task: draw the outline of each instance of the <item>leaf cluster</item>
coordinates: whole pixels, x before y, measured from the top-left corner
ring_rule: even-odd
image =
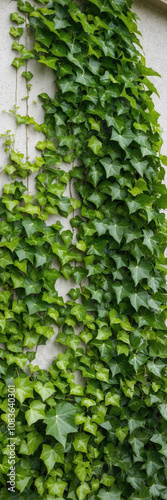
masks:
[[[167,264],[164,256],[167,228],[164,213],[167,190],[163,183],[164,171],[162,164],[167,161],[160,153],[162,143],[158,119],[151,97],[156,90],[147,77],[157,73],[145,66],[145,60],[136,47],[140,47],[135,16],[130,9],[131,0],[88,0],[81,6],[71,0],[44,0],[31,3],[18,0],[19,13],[12,14],[11,19],[17,24],[10,31],[15,40],[12,48],[19,53],[12,63],[18,70],[28,59],[34,59],[54,72],[57,90],[53,99],[45,92],[39,96],[45,113],[44,124],[37,124],[33,117],[16,115],[17,125],[24,123],[44,133],[44,140],[37,143],[36,147],[40,154],[33,163],[24,160],[23,154],[14,150],[10,151],[10,162],[5,169],[11,181],[4,186],[0,207],[1,216],[0,229],[0,340],[5,346],[0,352],[1,358],[1,463],[0,467],[1,499],[10,499],[5,480],[9,471],[7,440],[8,409],[7,404],[7,385],[13,377],[16,389],[16,492],[12,498],[36,500],[37,495],[43,500],[59,499],[85,500],[136,500],[167,499],[166,469],[167,465],[167,392],[166,369],[167,360],[166,283]],[[44,344],[59,328],[56,340],[63,349],[46,372],[31,364],[36,354],[31,349],[40,344]],[[34,37],[34,47],[30,52],[19,42],[24,30],[20,26],[24,19],[28,15],[29,27]],[[57,280],[62,277],[73,282],[67,302],[59,295]],[[26,188],[22,180],[36,171],[36,193],[34,198],[25,193]],[[57,217],[54,224],[45,224],[50,215],[66,217],[71,214],[71,230],[65,230]],[[63,194],[74,178],[78,200]],[[75,382],[76,370],[83,377],[80,384]],[[33,76],[31,72],[22,72],[28,82]],[[77,228],[77,242],[72,236]],[[88,285],[84,285],[84,277],[88,278]],[[24,371],[28,363],[29,375]]]

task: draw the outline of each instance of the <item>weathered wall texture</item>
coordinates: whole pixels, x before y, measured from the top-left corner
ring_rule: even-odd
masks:
[[[22,115],[28,114],[34,117],[38,123],[42,123],[43,119],[43,113],[40,102],[36,95],[46,91],[49,95],[53,96],[55,92],[55,85],[53,72],[47,68],[38,66],[36,62],[32,61],[28,62],[26,68],[22,67],[18,70],[11,66],[13,58],[17,56],[16,51],[12,51],[12,46],[13,40],[9,33],[11,24],[10,17],[10,13],[16,10],[16,0],[0,0],[0,134],[4,134],[9,129],[14,136],[15,141],[14,148],[23,153],[33,161],[38,153],[35,149],[35,145],[43,136],[29,127],[27,130],[24,124],[17,127],[13,116],[9,110],[14,111],[18,105],[18,113]],[[163,130],[164,145],[162,150],[163,154],[167,154],[167,49],[167,11],[166,13],[155,8],[140,0],[134,0],[133,9],[139,16],[138,26],[143,36],[141,40],[145,55],[147,66],[152,67],[162,75],[162,78],[153,77],[153,81],[159,91],[160,97],[154,96],[155,105],[157,110],[160,114],[160,123]],[[48,368],[56,354],[61,351],[53,338],[43,346],[39,346],[34,364],[38,364],[43,368]],[[26,80],[20,75],[25,69],[31,70],[34,76],[31,90],[27,93]],[[0,169],[2,170],[8,162],[8,158],[4,153],[3,142],[3,138],[0,139]],[[67,283],[63,280],[58,280],[59,292],[65,298],[67,291]],[[7,176],[2,172],[0,176],[0,192],[1,194],[3,184],[8,181]],[[34,190],[34,179],[32,175],[28,182],[29,194],[32,194]],[[62,222],[67,229],[70,223],[63,218]],[[27,45],[26,29],[25,34],[21,43]],[[68,288],[69,290],[73,284],[69,283]],[[55,336],[58,335],[55,328]],[[53,215],[50,221],[53,222]],[[67,191],[67,195],[71,194]]]

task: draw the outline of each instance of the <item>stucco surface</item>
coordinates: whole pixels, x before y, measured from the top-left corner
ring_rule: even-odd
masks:
[[[17,56],[16,52],[12,50],[13,39],[9,34],[11,24],[10,17],[10,13],[16,10],[16,0],[0,0],[0,134],[4,134],[9,129],[13,135],[15,143],[14,145],[15,149],[25,154],[30,160],[34,160],[38,153],[35,149],[35,145],[43,136],[30,127],[27,129],[24,124],[16,128],[15,120],[13,114],[14,110],[18,107],[18,113],[22,115],[28,114],[34,117],[38,123],[42,123],[43,119],[43,111],[37,95],[46,91],[49,95],[53,96],[55,92],[55,84],[53,71],[42,67],[33,61],[26,62],[26,68],[22,67],[18,70],[11,66],[13,58]],[[167,154],[167,49],[167,13],[161,11],[140,0],[134,0],[133,9],[139,17],[138,25],[142,35],[141,43],[145,54],[147,66],[152,67],[162,75],[162,79],[153,76],[153,80],[161,97],[154,96],[154,100],[157,111],[160,113],[160,123],[163,130],[163,135],[164,143],[162,149],[163,154]],[[55,343],[55,338],[57,334],[57,330],[55,328],[55,336],[43,346],[38,346],[36,356],[33,364],[37,364],[42,368],[48,368],[56,354],[62,350],[62,346]],[[8,158],[3,151],[3,136],[0,141],[0,167],[1,171],[0,180],[0,195],[2,192],[2,187],[5,182],[9,182],[7,176],[3,173],[3,169],[8,162]],[[60,295],[65,298],[68,291],[75,284],[62,279],[57,281],[56,286]],[[26,69],[31,70],[34,75],[31,89],[28,93],[25,80],[20,74]],[[29,178],[27,186],[31,195],[34,191],[34,175]],[[66,229],[70,227],[69,220],[59,217]],[[30,43],[25,33],[21,42],[25,44]],[[48,222],[51,223],[57,218],[52,216]],[[68,187],[66,194],[71,195]],[[74,197],[73,185],[71,186],[72,192]]]

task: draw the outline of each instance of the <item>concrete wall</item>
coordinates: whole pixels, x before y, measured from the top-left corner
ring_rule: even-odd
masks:
[[[11,65],[13,58],[17,56],[17,52],[12,50],[13,39],[9,34],[11,24],[10,17],[10,13],[16,10],[16,0],[0,0],[0,134],[5,134],[7,130],[11,130],[15,144],[14,147],[33,160],[38,153],[35,149],[35,145],[39,139],[43,136],[29,127],[28,130],[24,124],[17,128],[15,122],[12,112],[19,106],[18,113],[22,115],[28,114],[34,117],[38,123],[42,123],[43,119],[43,113],[40,102],[36,95],[46,91],[49,95],[53,96],[55,92],[54,76],[52,70],[42,68],[32,61],[28,62],[25,66],[16,71]],[[139,17],[138,25],[142,35],[141,43],[143,47],[146,59],[147,66],[152,67],[162,75],[162,78],[153,77],[154,83],[159,91],[160,97],[154,96],[155,105],[157,110],[160,114],[160,123],[163,130],[163,136],[164,142],[162,150],[163,154],[167,154],[167,48],[167,13],[150,6],[149,4],[141,0],[134,0],[133,9]],[[56,355],[63,348],[55,344],[54,339],[58,333],[55,328],[55,336],[43,346],[38,346],[35,364],[39,364],[40,367],[47,369]],[[29,69],[35,74],[32,83],[32,89],[28,91],[25,80],[21,75],[22,71]],[[8,162],[8,158],[4,153],[2,136],[0,143],[0,169],[2,170]],[[61,295],[66,296],[67,290],[67,284],[65,280],[59,280],[58,284]],[[5,182],[9,182],[7,176],[2,172],[0,178],[0,195],[2,192],[2,187]],[[34,178],[32,175],[28,182],[29,195],[34,192]],[[21,43],[26,45],[30,43],[27,34],[27,27]],[[59,218],[67,229],[69,226],[69,221]],[[69,289],[75,285],[68,283]],[[49,222],[53,221],[53,216]]]

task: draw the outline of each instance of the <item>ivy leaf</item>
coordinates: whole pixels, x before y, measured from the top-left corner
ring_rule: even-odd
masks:
[[[109,181],[103,181],[100,185],[101,192],[103,193],[103,192],[110,195],[111,196],[113,201],[116,200],[122,200],[126,198],[126,191],[120,187],[120,185],[116,182],[114,182],[111,186]]]
[[[99,490],[98,494],[98,498],[101,500],[121,500],[121,493],[116,486],[112,486],[112,487],[111,491],[108,492],[104,489],[103,488]]]
[[[101,168],[98,167],[100,166],[93,165],[91,168],[89,173],[87,177],[87,181],[91,182],[92,183],[94,187],[96,187],[99,181],[103,174],[103,172]]]
[[[30,454],[34,454],[36,450],[37,450],[39,446],[43,441],[41,434],[34,430],[35,431],[29,432],[28,431],[27,438],[28,449]]]
[[[81,84],[87,87],[93,87],[95,86],[97,81],[96,77],[92,75],[87,71],[82,69],[82,71],[78,70],[76,76],[76,82]],[[96,152],[95,154],[97,154]]]
[[[149,286],[153,291],[155,294],[159,289],[160,283],[159,279],[154,276],[150,276],[148,279],[148,284]]]
[[[148,161],[144,160],[146,161],[140,161],[136,158],[132,158],[131,161],[132,166],[136,169],[139,174],[143,177],[143,176],[146,171],[148,163]]]
[[[23,28],[17,28],[11,27],[10,29],[10,33],[14,38],[21,37],[23,33]]]
[[[43,401],[44,401],[48,398],[54,393],[55,393],[55,388],[52,382],[48,382],[44,385],[39,381],[35,383],[34,386],[35,391],[40,395]]]
[[[126,231],[127,226],[126,222],[122,221],[118,221],[120,220],[116,218],[114,218],[112,222],[108,225],[108,230],[110,235],[119,243],[121,243],[121,241],[125,231]]]
[[[35,219],[25,216],[22,222],[22,225],[25,229],[26,233],[29,239],[30,237],[30,236],[36,232],[40,232],[43,233],[44,229],[44,225],[40,219],[34,218]]]
[[[146,261],[144,259],[140,261],[140,264],[136,264],[136,265],[132,262],[131,264],[130,262],[129,268],[131,272],[132,277],[136,287],[140,281],[145,278],[149,278],[150,273],[151,269],[151,265]]]
[[[141,354],[131,354],[130,358],[129,359],[129,363],[133,366],[136,373],[137,373],[140,367],[141,366],[147,361],[147,357],[145,355]]]
[[[42,496],[45,490],[44,489],[43,482],[43,478],[40,476],[38,476],[35,480],[35,482],[34,483],[40,496]]]
[[[0,265],[2,268],[6,268],[8,265],[12,265],[13,263],[13,261],[10,254],[7,250],[0,250]]]
[[[0,248],[1,247],[5,246],[6,247],[13,252],[15,249],[16,248],[17,248],[19,242],[19,238],[15,237],[13,238],[9,241],[4,240],[6,241],[1,240],[0,244]]]
[[[149,308],[148,302],[149,298],[149,294],[148,296],[147,292],[141,291],[139,291],[132,294],[131,293],[129,297],[132,305],[135,309],[137,312],[142,305],[145,308]]]
[[[62,496],[64,492],[65,488],[66,487],[68,483],[59,479],[56,482],[54,477],[49,477],[45,483],[47,486],[49,493],[50,496],[56,495],[57,498],[63,498]]]
[[[59,312],[53,308],[49,308],[47,312],[50,317],[54,319],[57,324],[57,321],[59,317]]]
[[[78,432],[73,442],[73,444],[75,451],[86,453],[87,453],[87,450],[88,442],[90,438],[90,436],[83,432],[80,433]]]
[[[19,15],[17,12],[15,12],[11,14],[11,19],[13,22],[17,22],[17,24],[23,24],[24,22],[24,18],[20,16]]]
[[[128,426],[130,430],[130,433],[132,433],[132,432],[140,427],[144,427],[145,425],[145,420],[140,418],[135,412],[133,415],[132,413],[132,417],[128,420]]]
[[[56,64],[57,58],[53,57],[49,57],[45,58],[45,56],[41,56],[39,60],[37,61],[40,63],[41,63],[54,70],[56,70]]]
[[[17,258],[18,256],[19,261],[28,260],[32,263],[33,263],[34,259],[34,253],[33,249],[32,249],[27,245],[23,242],[20,242],[18,246],[17,247],[16,252]]]
[[[101,192],[94,191],[88,198],[88,200],[95,204],[95,205],[97,209],[102,205],[106,198],[106,195]]]
[[[106,233],[108,229],[108,220],[106,219],[102,220],[104,221],[100,221],[97,219],[94,220],[94,225],[99,236],[100,236]]]
[[[64,463],[63,451],[63,447],[61,444],[57,444],[54,448],[52,448],[48,445],[44,444],[42,448],[42,452],[40,456],[40,458],[45,464],[47,468],[48,473],[52,470],[56,462],[57,463]]]
[[[86,497],[90,492],[91,491],[89,486],[87,482],[82,482],[80,486],[77,489],[77,493],[79,500],[84,500]]]
[[[28,487],[28,484],[32,478],[32,475],[30,471],[28,471],[23,467],[18,467],[17,470],[16,487],[20,492],[21,493],[26,489],[24,488]]]
[[[129,498],[129,500],[152,500],[151,498],[151,494],[149,492],[148,488],[144,486],[144,487],[140,489],[140,491],[136,493],[132,493],[132,494]]]
[[[47,306],[44,301],[41,300],[37,297],[27,297],[25,300],[25,302],[28,308],[29,314],[31,315],[37,312],[43,311],[47,310]]]
[[[144,236],[143,243],[151,252],[153,255],[155,248],[156,250],[157,245],[157,241],[154,238],[154,234],[152,230],[143,230],[143,231]]]
[[[113,129],[111,136],[111,140],[118,142],[120,146],[123,150],[127,150],[126,149],[131,143],[134,139],[135,138],[135,134],[130,130],[125,131],[122,135],[117,133],[117,131]]]
[[[121,428],[123,427],[119,427],[118,429],[117,427],[116,434],[116,435],[120,442],[123,443],[128,433],[128,429],[127,427]]]
[[[74,419],[76,411],[74,407],[70,403],[66,403],[62,402],[57,404],[54,410],[53,409],[48,412],[44,421],[47,424],[46,433],[54,437],[64,446],[65,446],[67,436],[69,433],[73,433],[77,431],[77,428],[75,424],[75,419]]]
[[[106,174],[107,179],[108,178],[112,176],[118,178],[120,177],[121,165],[118,161],[112,162],[110,157],[104,157],[100,162],[103,166],[105,170]]]
[[[73,273],[72,273],[75,280],[76,284],[79,284],[83,278],[84,279],[87,275],[87,273],[86,268],[85,270],[82,266],[78,266],[74,269]]]
[[[15,380],[16,392],[16,397],[21,404],[23,403],[23,401],[27,398],[32,398],[34,397],[33,392],[33,384],[30,380],[29,377],[25,377],[23,378],[19,377]]]
[[[106,406],[111,405],[119,407],[120,405],[120,396],[117,394],[113,394],[115,393],[108,392],[106,395],[105,400],[105,404]]]
[[[40,282],[38,282],[34,283],[30,278],[26,277],[24,280],[23,286],[24,286],[27,297],[30,294],[36,294],[40,293],[41,289],[42,286]]]
[[[54,20],[54,26],[56,30],[62,29],[68,27],[66,26],[70,26],[70,24],[66,21],[68,20],[59,19],[56,15],[53,20]]]
[[[127,282],[124,282],[124,281],[120,283],[118,280],[115,284],[112,285],[112,289],[113,288],[117,298],[117,304],[119,304],[123,298],[128,297],[130,298],[131,301],[131,296],[130,291],[131,293],[131,288]]]
[[[159,457],[157,453],[152,454],[151,450],[150,452],[149,450],[147,453],[147,461],[142,468],[146,468],[148,478],[149,477],[154,476],[154,475],[158,470],[162,469],[163,465],[163,464]]]
[[[25,354],[21,353],[19,353],[21,354],[17,356],[12,354],[7,354],[6,358],[7,360],[8,365],[14,364],[15,363],[22,369],[24,369],[27,362],[27,356]]]
[[[76,317],[78,321],[84,321],[86,316],[87,312],[86,308],[82,305],[78,304],[76,304],[72,307],[71,312],[71,314],[75,316]]]
[[[140,490],[142,485],[144,485],[145,481],[145,474],[140,471],[136,471],[132,476],[129,476],[128,475],[127,480],[136,491],[138,491]]]
[[[55,195],[59,197],[60,199],[63,194],[65,189],[63,185],[64,184],[59,183],[56,183],[52,184],[52,185],[48,187],[48,192],[50,192]]]
[[[158,407],[161,414],[166,421],[167,419],[167,405],[165,404],[159,404]]]
[[[43,266],[43,264],[45,264],[47,260],[47,258],[44,252],[45,251],[40,250],[42,251],[38,251],[38,253],[35,253],[36,268],[37,267]]]
[[[89,149],[90,148],[96,156],[97,154],[98,156],[100,149],[101,151],[102,145],[101,141],[98,140],[96,136],[92,135],[88,142]]]
[[[40,326],[42,325],[38,326],[40,324],[36,323],[35,327],[36,331],[39,335],[42,335],[49,339],[51,339],[55,332],[53,328],[54,327]]]
[[[92,422],[91,417],[88,416],[85,421],[84,424],[84,431],[88,432],[94,435],[96,435],[97,431],[97,426],[96,424]]]
[[[147,364],[147,366],[150,372],[154,374],[159,377],[161,377],[161,372],[164,367],[165,369],[165,364],[160,360],[156,360],[158,361],[153,362],[155,361],[149,361]]]

